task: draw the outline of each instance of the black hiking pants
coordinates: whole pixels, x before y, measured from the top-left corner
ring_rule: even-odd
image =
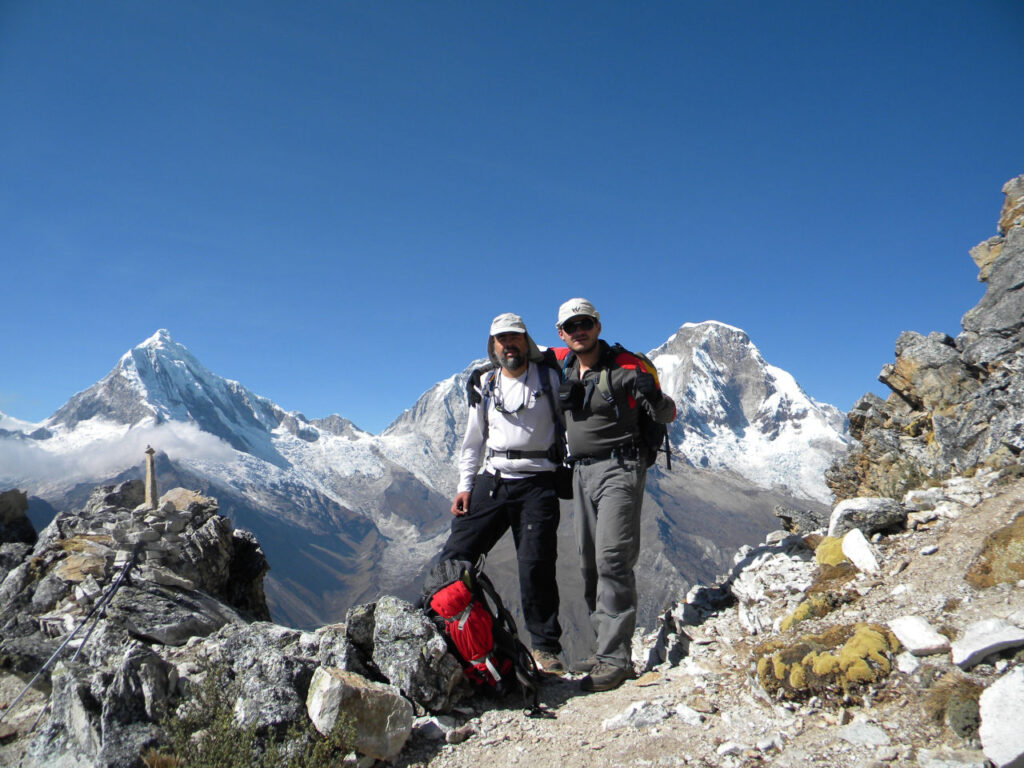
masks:
[[[480,555],[488,553],[511,527],[517,554],[521,601],[527,629],[530,633],[532,649],[560,653],[559,595],[556,579],[557,535],[560,513],[553,472],[545,472],[519,479],[500,478],[486,472],[476,476],[467,514],[453,518],[450,535],[440,555],[440,560],[459,559],[476,562]]]

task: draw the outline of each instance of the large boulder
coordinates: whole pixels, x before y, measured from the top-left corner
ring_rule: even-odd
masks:
[[[340,717],[350,717],[354,740],[352,746],[361,753],[382,760],[389,760],[398,755],[410,735],[413,721],[413,706],[394,687],[370,681],[355,673],[334,668],[318,667],[314,674],[306,703],[308,714],[315,727],[324,735],[330,734],[337,724]]]

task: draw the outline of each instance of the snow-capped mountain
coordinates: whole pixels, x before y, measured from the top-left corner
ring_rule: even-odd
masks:
[[[722,323],[710,321],[697,324],[687,323],[649,355],[659,371],[662,387],[676,400],[679,416],[669,430],[672,444],[693,466],[735,472],[762,487],[787,489],[796,496],[828,503],[832,498],[823,481],[824,472],[835,457],[847,451],[846,418],[836,407],[815,401],[804,392],[790,374],[767,363],[744,331]]]
[[[310,420],[209,371],[163,329],[125,354],[107,377],[72,398],[49,419],[35,425],[0,416],[0,488],[18,486],[60,509],[73,509],[94,484],[140,476],[146,445],[156,447],[159,486],[184,485],[218,497],[223,512],[258,536],[271,564],[266,593],[276,620],[302,627],[341,619],[348,607],[386,592],[412,597],[448,530],[448,504],[456,483],[456,459],[466,421],[465,384],[477,362],[431,387],[380,435],[368,434],[338,415]],[[684,326],[652,354],[666,390],[678,401],[681,417],[671,432],[676,452],[693,465],[650,473],[645,553],[640,577],[658,586],[647,591],[646,613],[653,616],[662,601],[698,578],[713,578],[739,545],[773,527],[772,506],[824,498],[823,480],[785,467],[819,463],[843,446],[840,414],[809,399],[785,372],[768,366],[743,332],[715,322]],[[569,527],[563,526],[563,563],[575,556]],[[575,591],[576,568],[562,568],[568,593]],[[572,614],[562,623],[580,628],[586,619]],[[505,591],[515,594],[514,568],[507,575]],[[499,566],[508,553],[491,557]]]

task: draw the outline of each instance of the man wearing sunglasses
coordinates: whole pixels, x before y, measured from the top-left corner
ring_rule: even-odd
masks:
[[[476,372],[469,386],[469,417],[459,462],[459,482],[451,510],[453,517],[450,535],[439,558],[474,562],[488,552],[511,526],[517,553],[521,600],[535,660],[543,672],[560,675],[566,671],[560,657],[559,597],[556,579],[557,533],[559,521],[559,504],[555,483],[555,468],[561,463],[562,437],[555,400],[560,382],[560,369],[550,351],[545,357],[531,338],[520,316],[508,312],[493,319],[486,349],[493,368]]]
[[[589,301],[577,297],[559,306],[556,328],[568,348],[558,397],[566,422],[569,459],[573,466],[574,521],[583,574],[585,597],[596,636],[595,655],[575,667],[588,673],[580,683],[584,691],[602,691],[616,688],[632,675],[631,642],[636,623],[637,597],[634,570],[640,547],[640,519],[647,465],[643,458],[637,409],[644,408],[657,423],[670,423],[677,415],[673,400],[661,392],[656,380],[638,357],[600,340],[600,315]]]

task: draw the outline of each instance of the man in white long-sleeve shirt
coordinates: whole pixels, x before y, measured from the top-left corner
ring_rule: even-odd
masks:
[[[459,462],[459,484],[451,509],[453,518],[450,536],[439,558],[474,561],[488,552],[511,527],[517,552],[521,600],[535,658],[542,671],[562,674],[558,589],[556,581],[557,530],[559,522],[559,504],[555,484],[555,468],[560,461],[562,433],[554,401],[560,382],[560,368],[540,352],[519,316],[507,312],[493,319],[488,340],[488,356],[494,368],[481,374],[478,384],[471,381],[469,417]]]

